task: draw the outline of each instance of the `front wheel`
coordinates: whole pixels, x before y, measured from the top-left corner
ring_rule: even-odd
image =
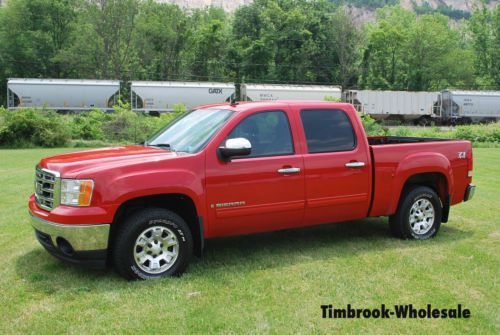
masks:
[[[438,194],[432,189],[425,186],[417,186],[417,187],[406,189],[407,193],[402,196],[399,206],[395,215],[391,216],[389,220],[391,231],[396,237],[407,239],[415,239],[424,240],[435,236],[438,232],[441,224],[442,214],[442,207]]]
[[[131,280],[160,278],[182,274],[186,268],[192,255],[193,243],[189,227],[181,217],[170,211],[158,208],[151,208],[137,212],[124,222],[116,237],[112,252],[113,256],[114,266],[118,273],[124,277]]]

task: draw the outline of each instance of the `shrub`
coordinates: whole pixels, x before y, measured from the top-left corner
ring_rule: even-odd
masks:
[[[185,105],[174,105],[174,112],[168,113],[163,113],[158,117],[132,112],[128,104],[120,103],[115,109],[115,113],[107,113],[98,109],[77,114],[63,115],[50,111],[35,109],[21,109],[12,112],[0,107],[0,146],[23,147],[43,146],[48,147],[71,145],[79,147],[92,146],[102,146],[117,143],[135,143],[142,142],[152,136],[186,111]],[[377,122],[368,115],[360,115],[366,132],[370,136],[387,136],[385,135],[428,137],[463,139],[471,141],[476,147],[481,143],[493,146],[500,146],[500,122],[483,125],[465,125],[443,130],[438,127],[425,128],[411,127],[400,127],[388,129]]]
[[[131,111],[129,105],[120,103],[119,105],[114,107],[116,113],[112,113],[112,118],[103,125],[104,132],[107,134],[108,141],[129,142],[138,143],[146,140],[159,130],[164,127],[174,119],[186,111],[185,105],[178,105],[174,106],[174,112],[168,113],[162,113],[159,117],[151,116],[144,114],[139,114]]]
[[[495,123],[491,123],[486,125],[476,125],[458,126],[454,134],[454,138],[459,139],[463,139],[468,140],[472,142],[500,142],[500,122]]]
[[[339,98],[336,98],[332,96],[325,96],[324,99],[324,101],[339,102],[343,101]]]
[[[393,135],[396,136],[401,136],[403,137],[412,136],[410,128],[406,127],[398,127],[393,131]]]
[[[0,145],[9,146],[41,146],[48,147],[63,146],[67,144],[71,136],[70,128],[66,119],[62,116],[52,111],[48,111],[31,109],[22,109],[14,111],[2,111],[2,120],[0,124]]]
[[[440,128],[438,127],[425,127],[427,128],[422,128],[424,129],[420,131],[419,137],[434,138],[446,138],[447,136],[441,132]]]
[[[94,109],[89,112],[83,112],[77,115],[72,118],[72,137],[77,139],[90,140],[103,140],[106,138],[103,127],[104,123],[112,119],[111,115],[99,109]]]
[[[388,134],[388,129],[384,127],[378,123],[370,116],[366,114],[361,114],[361,118],[365,131],[366,132],[368,136],[384,136]]]
[[[182,105],[175,106],[173,113],[164,113],[157,117],[132,112],[127,104],[119,104],[115,109],[115,113],[107,113],[97,109],[77,114],[61,115],[54,112],[35,109],[22,109],[14,111],[10,111],[0,108],[0,146],[24,147],[43,146],[48,147],[68,145],[70,139],[73,146],[86,146],[94,144],[101,146],[107,143],[137,143],[145,140],[164,127],[174,119],[185,112],[186,108]]]

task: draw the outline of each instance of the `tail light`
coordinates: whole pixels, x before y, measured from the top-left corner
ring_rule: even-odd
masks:
[[[472,149],[468,151],[467,156],[468,175],[468,177],[472,177],[473,165],[473,154]]]

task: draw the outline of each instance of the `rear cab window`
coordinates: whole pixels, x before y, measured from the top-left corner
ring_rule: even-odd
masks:
[[[357,147],[356,138],[352,124],[346,112],[338,109],[304,109],[300,111],[300,115],[307,143],[308,153],[320,153],[331,152],[352,151]]]

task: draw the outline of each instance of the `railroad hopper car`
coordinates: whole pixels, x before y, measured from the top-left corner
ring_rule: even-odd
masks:
[[[427,125],[438,118],[439,109],[437,107],[439,92],[419,92],[397,91],[358,90],[346,90],[343,94],[343,100],[354,105],[359,113],[368,114],[377,120],[390,120],[407,121],[422,125]]]
[[[93,108],[97,108],[105,110],[112,110],[112,108],[118,101],[120,93],[120,82],[115,80],[44,79],[10,78],[7,83],[7,105],[10,110],[14,110],[20,108],[47,108],[59,111],[85,111]]]
[[[454,124],[466,124],[482,122],[492,122],[500,119],[500,91],[474,91],[452,90],[446,90],[441,93],[439,103],[440,112],[443,122]]]
[[[314,85],[292,85],[258,84],[241,84],[241,100],[248,101],[259,101],[282,100],[324,100],[329,99],[340,100],[342,90],[340,86]]]
[[[235,92],[235,86],[231,83],[201,82],[146,81],[131,81],[131,94],[132,110],[139,112],[154,113],[169,112],[174,110],[175,105],[182,104],[189,110],[198,105],[227,102],[234,98]]]

